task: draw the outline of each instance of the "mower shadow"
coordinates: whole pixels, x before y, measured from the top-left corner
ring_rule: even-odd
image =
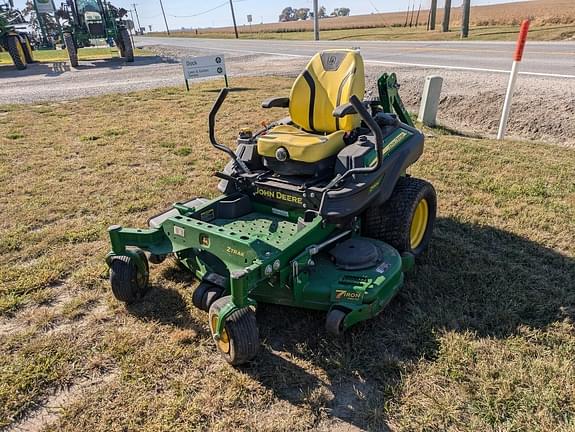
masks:
[[[185,299],[176,289],[157,286],[152,286],[150,290],[141,301],[127,307],[128,312],[134,316],[144,321],[152,321],[186,330],[191,330],[202,337],[209,337],[210,333],[205,325],[192,316],[190,312],[190,305]],[[169,268],[163,272],[175,275],[173,280],[189,283],[194,279],[185,272],[178,271],[174,268]]]
[[[86,70],[109,69],[115,70],[122,69],[126,67],[134,67],[150,65],[160,63],[175,63],[176,61],[170,58],[153,55],[148,56],[136,56],[134,63],[128,63],[120,58],[99,59],[91,60],[81,60],[77,68],[71,68],[67,61],[44,62],[38,62],[30,64],[25,70],[18,70],[13,66],[6,65],[0,67],[0,78],[20,78],[40,75],[49,76],[58,76],[74,70],[81,71]]]
[[[318,412],[326,411],[329,417],[354,426],[371,430],[387,430],[384,401],[400,387],[401,374],[409,370],[411,365],[422,358],[432,360],[436,357],[439,346],[438,335],[446,331],[471,332],[478,338],[487,337],[503,339],[515,335],[520,327],[542,328],[575,315],[575,291],[572,284],[575,279],[575,260],[531,241],[494,228],[462,223],[452,219],[438,219],[431,248],[427,254],[418,261],[414,272],[408,275],[406,285],[397,297],[378,318],[359,324],[339,340],[328,338],[323,330],[325,314],[269,305],[258,306],[260,335],[264,346],[257,359],[242,370],[271,390],[278,397],[298,406],[303,404]]]

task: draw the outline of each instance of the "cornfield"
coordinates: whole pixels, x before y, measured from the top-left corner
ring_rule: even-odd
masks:
[[[471,26],[495,26],[516,25],[526,18],[530,18],[533,24],[539,26],[575,23],[575,0],[534,0],[496,5],[476,6],[471,9]],[[360,15],[345,17],[337,17],[321,19],[321,30],[364,29],[368,28],[399,27],[405,25],[407,12],[397,12],[393,13],[375,13],[368,15]],[[249,33],[279,33],[312,31],[313,25],[312,20],[289,22],[261,24],[237,27],[240,32]],[[452,8],[451,17],[452,26],[460,25],[461,15],[461,7]],[[233,32],[233,27],[201,29],[201,33],[215,32],[220,33]],[[419,17],[419,25],[427,25],[429,10],[422,10]],[[437,23],[440,24],[443,18],[443,9],[439,9],[437,15]]]

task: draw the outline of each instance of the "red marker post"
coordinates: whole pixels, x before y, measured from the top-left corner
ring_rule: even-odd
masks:
[[[512,68],[502,113],[497,139],[501,140],[504,139],[507,127],[512,101],[513,94],[515,88],[519,65],[522,59],[527,39],[530,21],[525,19],[522,23],[516,49],[514,55],[514,60]]]

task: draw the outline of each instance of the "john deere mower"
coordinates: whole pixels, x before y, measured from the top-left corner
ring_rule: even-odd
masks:
[[[96,40],[104,40],[110,46],[117,46],[121,57],[130,62],[134,62],[134,49],[125,18],[128,12],[124,9],[115,7],[105,0],[67,0],[57,12],[57,17],[63,21],[63,41],[68,53],[71,67],[78,67],[78,48],[94,46]]]
[[[193,305],[208,313],[209,327],[217,348],[229,363],[237,365],[247,362],[256,355],[259,345],[255,309],[260,302],[326,311],[326,332],[338,336],[354,324],[377,316],[404,284],[404,276],[429,243],[436,215],[436,192],[430,183],[407,175],[406,171],[422,155],[424,142],[423,134],[407,123],[411,121],[400,102],[395,75],[384,75],[378,82],[379,98],[363,101],[365,81],[362,56],[356,50],[328,50],[316,54],[294,83],[289,97],[276,97],[263,102],[262,108],[288,108],[290,116],[255,133],[240,131],[236,151],[217,141],[215,134],[216,115],[228,93],[228,88],[222,89],[209,115],[209,133],[211,144],[231,159],[223,172],[218,172],[220,196],[214,199],[194,198],[175,203],[172,208],[151,218],[146,229],[124,228],[118,225],[108,228],[112,249],[106,259],[109,266],[112,292],[118,300],[129,303],[141,300],[148,290],[149,263],[158,264],[170,255],[197,277],[199,283],[192,295]]]
[[[20,70],[26,69],[28,64],[33,62],[33,49],[30,35],[25,29],[27,24],[25,19],[20,11],[14,8],[12,0],[7,3],[0,4],[0,48],[8,52],[16,68]]]

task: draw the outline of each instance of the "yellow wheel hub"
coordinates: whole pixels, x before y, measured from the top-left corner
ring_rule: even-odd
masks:
[[[20,40],[19,39],[16,41],[16,45],[18,53],[20,60],[23,64],[27,64],[23,46]]]
[[[26,40],[26,47],[29,54],[30,58],[33,58],[33,52],[31,44],[29,39],[27,37]]]
[[[429,207],[426,199],[422,199],[418,204],[415,210],[413,218],[411,224],[410,233],[410,237],[411,249],[416,249],[422,242],[427,228],[429,217]]]
[[[230,350],[230,342],[228,334],[224,326],[220,334],[220,339],[216,341],[219,350],[227,354]],[[218,318],[215,314],[211,319],[210,324],[212,334],[214,334],[216,330]]]

